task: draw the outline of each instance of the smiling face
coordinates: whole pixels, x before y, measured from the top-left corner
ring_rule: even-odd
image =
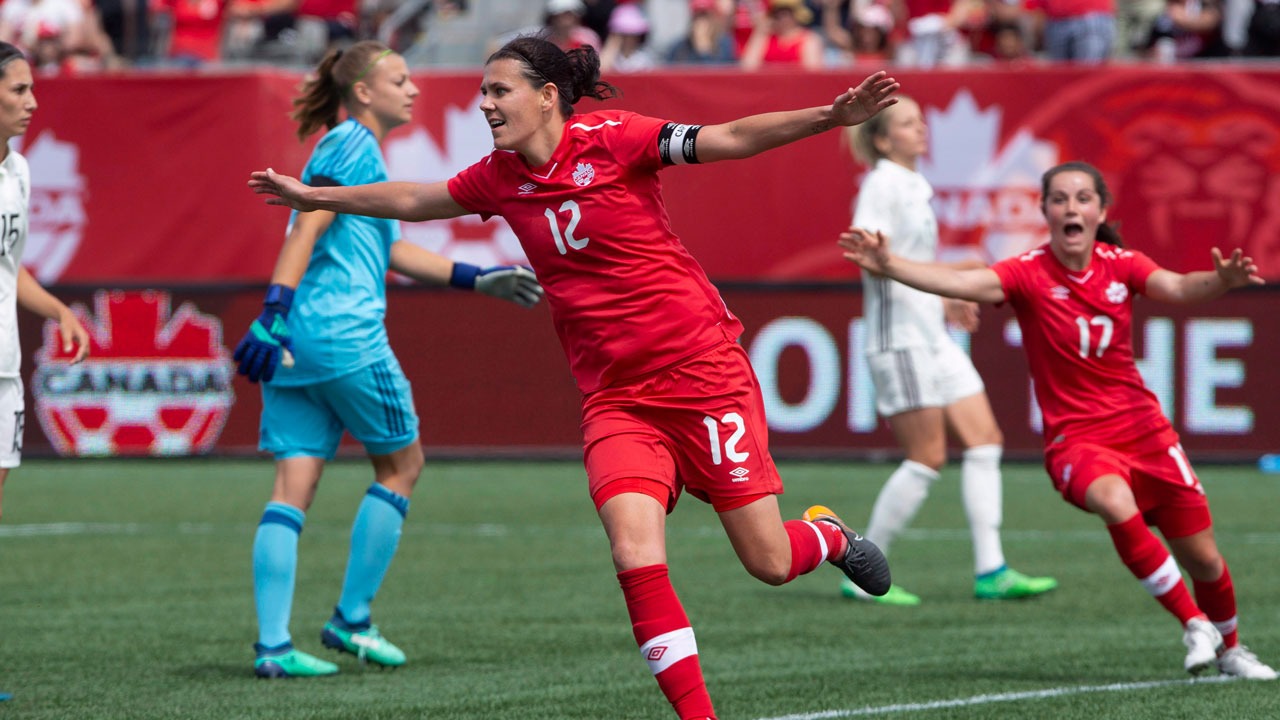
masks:
[[[403,57],[394,52],[379,60],[363,79],[357,83],[355,90],[357,99],[364,104],[386,130],[408,123],[412,117],[412,108],[419,91],[409,77],[409,70]]]
[[[520,151],[537,132],[558,115],[555,110],[558,99],[558,90],[550,83],[536,89],[524,73],[524,66],[519,60],[504,58],[489,62],[485,67],[481,90],[484,99],[480,106],[493,134],[495,149]]]
[[[0,139],[6,140],[25,133],[37,105],[33,90],[33,80],[30,66],[25,59],[15,59],[4,65],[0,79]]]
[[[1056,174],[1051,178],[1042,203],[1042,210],[1050,230],[1050,245],[1060,257],[1087,257],[1092,251],[1096,240],[1098,227],[1106,221],[1106,210],[1103,199],[1092,176],[1084,171],[1068,170]]]

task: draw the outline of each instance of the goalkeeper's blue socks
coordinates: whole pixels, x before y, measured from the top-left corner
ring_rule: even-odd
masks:
[[[288,629],[296,577],[298,540],[306,515],[301,509],[280,502],[268,502],[255,537],[253,552],[254,593],[259,627],[259,644],[266,647],[277,647],[289,642],[291,638]]]
[[[352,529],[349,559],[337,609],[348,624],[359,625],[368,622],[370,615],[370,603],[379,588],[397,548],[405,515],[409,507],[409,499],[394,492],[375,482],[369,489],[358,510]]]

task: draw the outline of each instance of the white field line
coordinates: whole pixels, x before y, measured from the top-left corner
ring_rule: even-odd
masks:
[[[50,536],[130,535],[199,535],[251,533],[256,529],[256,523],[221,524],[184,522],[173,525],[156,524],[82,522],[62,522],[58,523],[0,525],[0,539]],[[403,530],[406,535],[492,538],[515,537],[604,537],[600,526],[550,526],[528,525],[415,523],[411,518]],[[1096,530],[1004,530],[1001,537],[1012,542],[1093,542],[1110,545],[1110,537],[1100,528]],[[967,529],[916,528],[906,530],[899,539],[905,541],[944,541],[969,542],[970,534]],[[1237,533],[1217,532],[1218,538],[1241,544],[1280,545],[1280,533]],[[713,525],[697,528],[668,528],[668,537],[723,537],[723,530]],[[304,526],[304,532],[327,534],[332,533],[349,533],[349,526],[313,523]]]
[[[1193,679],[1121,683],[1102,685],[1048,688],[1043,690],[980,695],[968,697],[917,703],[908,703],[839,710],[831,710],[766,718],[760,720],[823,720],[894,713],[923,711],[1027,700],[1036,700],[1089,693],[1110,692],[1124,692],[1171,686],[1234,681],[1234,677],[1219,675],[1201,679]]]

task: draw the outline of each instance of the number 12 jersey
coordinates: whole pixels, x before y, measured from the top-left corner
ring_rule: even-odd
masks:
[[[485,218],[499,214],[511,225],[545,291],[556,328],[580,391],[587,394],[613,383],[664,368],[741,334],[742,326],[672,230],[662,197],[658,172],[664,165],[661,141],[668,141],[674,124],[628,112],[608,110],[569,117],[560,143],[545,166],[532,167],[516,152],[497,150],[448,181],[449,194],[460,206]]]

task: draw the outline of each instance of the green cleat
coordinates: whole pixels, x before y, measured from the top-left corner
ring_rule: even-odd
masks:
[[[254,666],[255,675],[261,678],[285,678],[312,677],[338,674],[339,666],[298,650],[288,643],[282,651],[274,649],[267,651],[256,643],[255,648],[259,653]]]
[[[980,599],[1016,599],[1029,597],[1045,593],[1057,587],[1056,579],[1049,577],[1030,577],[1006,566],[998,570],[975,579],[975,596]]]
[[[917,596],[896,585],[891,585],[886,593],[881,596],[873,596],[863,591],[846,578],[841,582],[841,594],[847,598],[863,600],[880,604],[895,606],[915,606],[921,604],[921,599]]]
[[[325,647],[356,655],[361,663],[370,662],[385,667],[397,667],[405,663],[407,657],[400,649],[382,637],[376,625],[372,625],[362,630],[345,630],[332,619],[324,627],[321,634],[322,643]]]

